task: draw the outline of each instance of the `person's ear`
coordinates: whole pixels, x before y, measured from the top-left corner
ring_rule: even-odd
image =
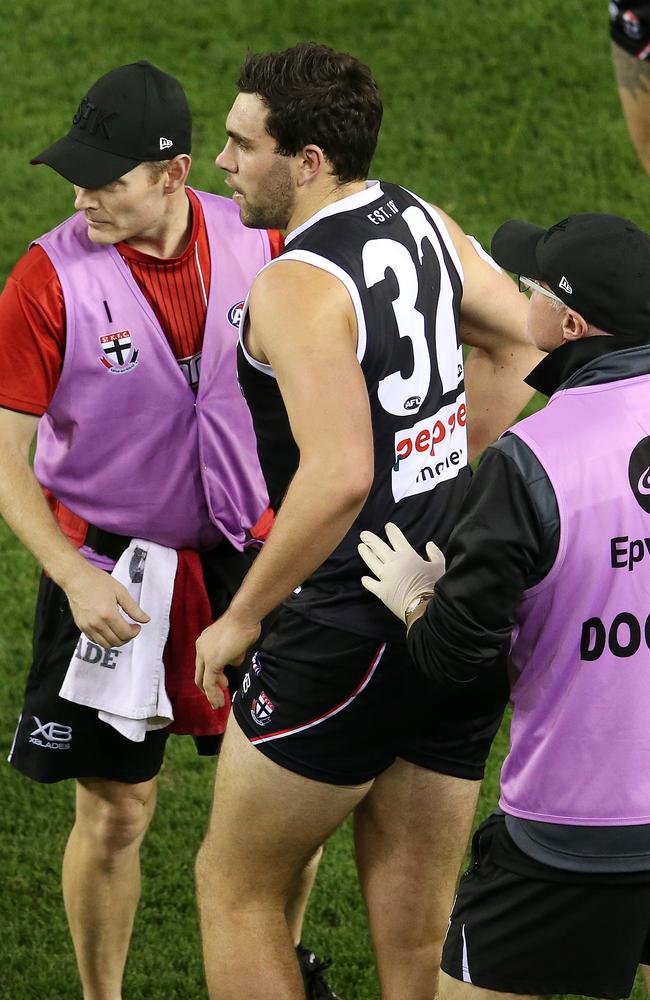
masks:
[[[167,170],[167,175],[165,181],[164,190],[166,194],[171,194],[180,189],[186,182],[189,172],[191,164],[191,158],[189,154],[179,154],[170,161]]]
[[[315,180],[324,168],[326,160],[325,156],[321,148],[313,143],[304,147],[298,157],[297,178],[298,187]]]
[[[574,310],[567,308],[562,320],[562,332],[564,341],[575,341],[584,337],[587,333],[589,329],[589,325],[582,315]]]

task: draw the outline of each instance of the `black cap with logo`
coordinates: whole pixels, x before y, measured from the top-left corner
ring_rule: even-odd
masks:
[[[45,163],[78,187],[97,188],[106,185],[144,162],[170,159],[178,154],[191,152],[191,114],[185,93],[179,81],[145,60],[111,70],[100,78],[91,88],[81,102],[73,118],[70,132],[29,162],[33,164]]]
[[[547,230],[520,220],[509,220],[494,233],[491,250],[495,261],[508,270],[531,279],[545,282],[562,302],[580,314],[592,325],[608,333],[633,336],[646,335],[650,340],[650,237],[628,219],[606,214],[591,213],[572,215]]]

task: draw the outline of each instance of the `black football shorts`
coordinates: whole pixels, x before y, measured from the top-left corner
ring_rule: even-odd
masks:
[[[94,777],[128,783],[137,783],[151,779],[158,773],[162,764],[168,732],[161,730],[148,732],[143,742],[131,741],[99,719],[97,710],[75,704],[58,696],[79,636],[64,592],[48,577],[43,574],[38,593],[33,639],[32,665],[28,677],[23,708],[8,759],[17,770],[39,782],[50,783],[73,777]],[[252,549],[239,553],[224,541],[217,549],[202,555],[203,575],[214,618],[224,611],[256,554]],[[219,751],[221,736],[200,736],[195,739],[198,753],[211,756]],[[231,692],[235,689],[240,672],[234,668],[229,674]]]
[[[297,612],[283,607],[245,674],[232,706],[237,720],[248,740],[269,758],[285,768],[316,780],[339,785],[359,785],[377,776],[400,758],[440,773],[475,780],[482,778],[485,762],[505,707],[504,689],[471,704],[466,698],[441,696],[418,674],[404,643],[385,643],[313,622]]]
[[[33,641],[33,660],[27,683],[23,708],[8,760],[15,768],[34,780],[49,783],[72,777],[94,777],[131,783],[146,781],[155,776],[160,769],[168,733],[152,730],[140,744],[127,739],[98,717],[97,710],[76,704],[60,697],[59,692],[79,637],[65,594],[49,577],[43,575],[39,586]]]
[[[550,867],[532,859],[518,849],[506,831],[504,815],[492,815],[477,831],[473,839],[471,866],[461,879],[442,955],[442,970],[453,978],[496,992],[535,995],[569,994],[609,998],[627,997],[631,993],[638,964],[650,964],[650,872],[605,874],[568,871]]]

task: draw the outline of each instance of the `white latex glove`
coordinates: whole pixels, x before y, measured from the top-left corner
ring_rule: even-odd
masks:
[[[389,544],[370,531],[363,531],[360,536],[361,540],[358,550],[361,557],[377,579],[367,576],[362,577],[362,585],[374,594],[401,620],[405,622],[405,612],[409,605],[422,594],[432,593],[436,582],[445,573],[445,561],[442,551],[431,541],[426,544],[427,559],[422,559],[396,525],[389,523],[384,527]]]

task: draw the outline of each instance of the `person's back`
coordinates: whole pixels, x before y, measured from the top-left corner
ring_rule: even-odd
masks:
[[[338,201],[288,235],[283,253],[271,267],[281,266],[286,261],[301,261],[337,276],[347,288],[354,307],[358,332],[357,355],[369,394],[374,456],[374,476],[367,499],[344,538],[290,599],[291,609],[312,619],[383,639],[397,635],[397,624],[381,605],[371,599],[360,583],[362,564],[356,550],[359,530],[379,530],[388,520],[396,522],[418,548],[431,536],[444,548],[469,479],[463,361],[460,337],[460,307],[464,271],[444,222],[429,205],[399,186],[381,181]],[[279,507],[300,459],[277,382],[240,345],[239,378],[253,417],[259,455],[273,505]]]

